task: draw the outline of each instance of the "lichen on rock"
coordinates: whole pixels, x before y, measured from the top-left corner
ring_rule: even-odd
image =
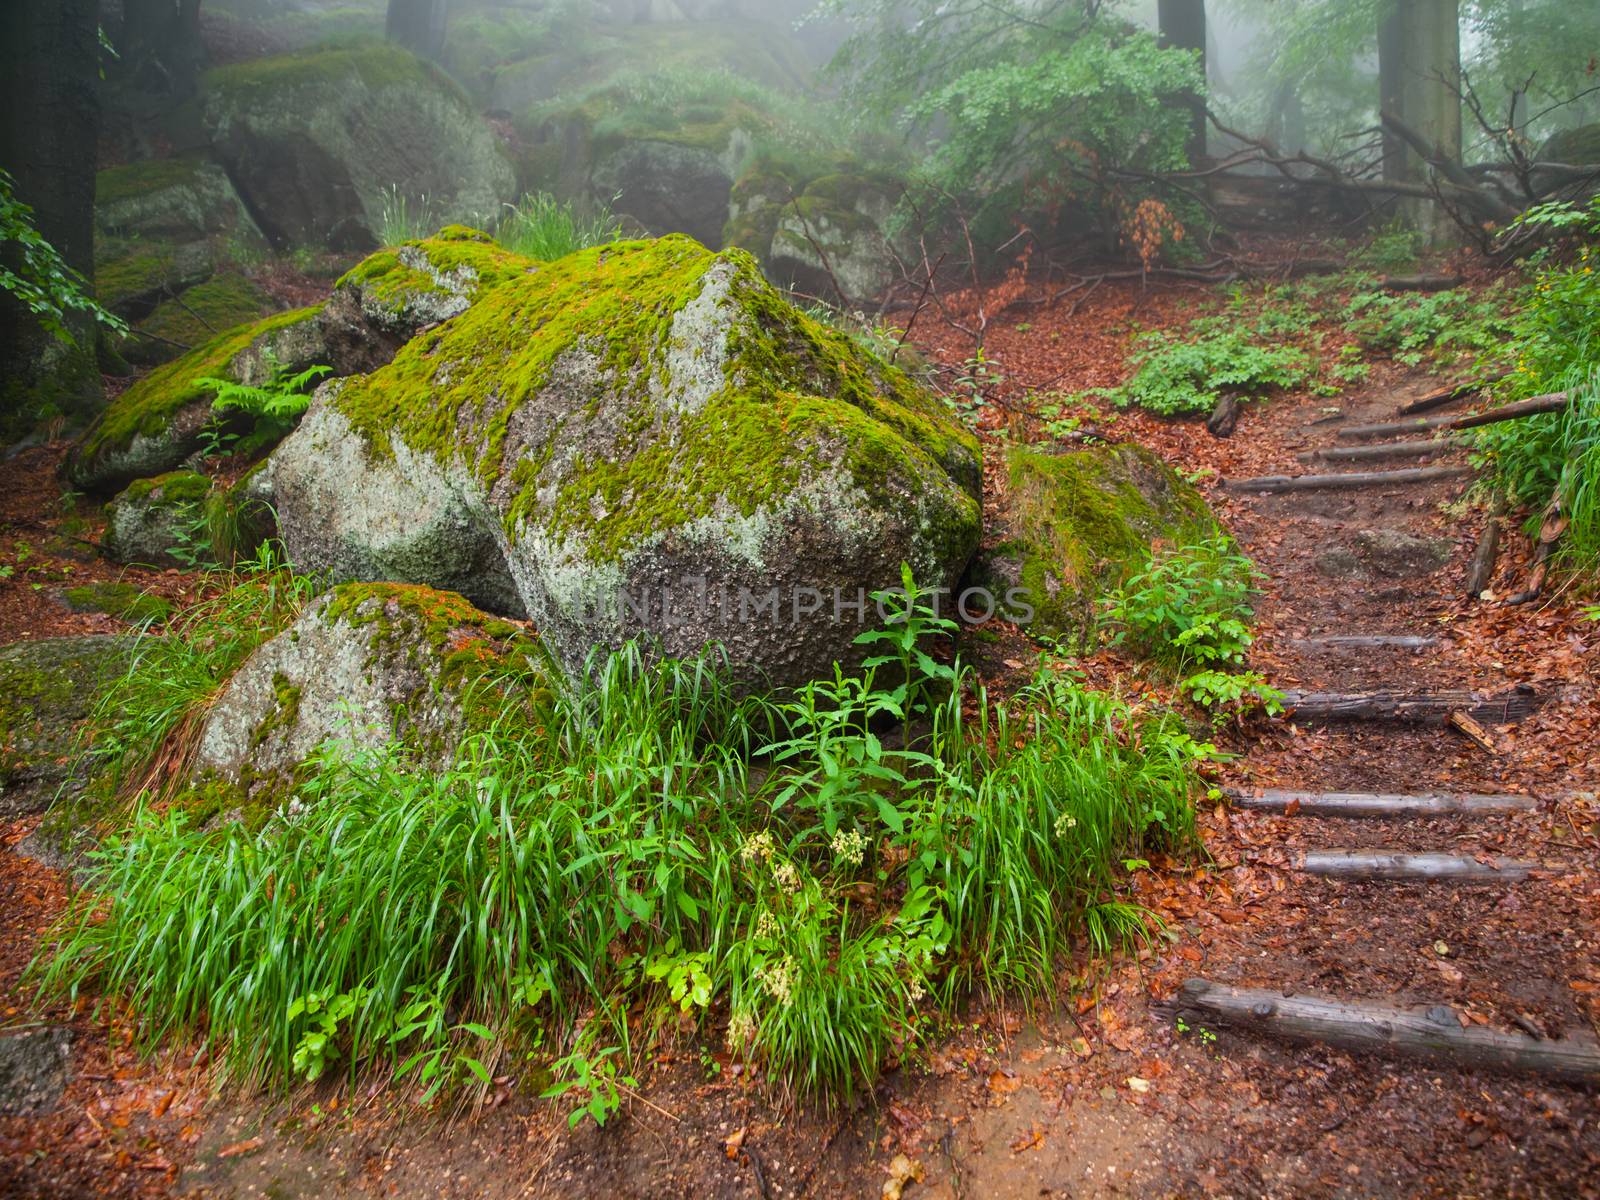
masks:
[[[230,679],[207,715],[195,760],[194,780],[213,778],[250,791],[280,789],[318,749],[331,741],[369,749],[400,742],[422,762],[436,765],[446,760],[464,738],[501,720],[516,721],[525,730],[543,720],[547,704],[538,644],[515,626],[477,610],[459,595],[428,588],[394,584],[347,584],[317,599],[288,630],[261,646]]]
[[[300,567],[343,572],[380,563],[386,576],[432,583],[469,576],[491,546],[505,565],[527,612],[569,668],[593,649],[645,633],[677,655],[720,641],[745,677],[797,683],[851,657],[859,622],[800,614],[797,594],[844,598],[897,585],[902,560],[930,584],[953,585],[977,541],[979,482],[977,442],[902,374],[784,303],[744,252],[711,253],[686,237],[671,237],[588,250],[488,289],[465,313],[408,343],[383,370],[321,388],[303,425],[274,453],[270,468],[286,545]],[[451,527],[462,535],[454,558],[412,573],[393,552],[427,531],[434,550]],[[750,618],[739,597],[759,603],[775,592],[781,611]]]

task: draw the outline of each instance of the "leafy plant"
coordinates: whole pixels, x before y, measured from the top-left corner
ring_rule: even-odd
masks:
[[[1105,393],[1119,408],[1135,404],[1160,415],[1211,411],[1225,393],[1259,394],[1273,389],[1297,387],[1310,379],[1310,360],[1305,351],[1291,344],[1262,345],[1249,330],[1222,319],[1211,318],[1193,322],[1184,333],[1153,331],[1139,337],[1131,358],[1135,373],[1124,385]]]
[[[621,1106],[620,1088],[637,1088],[638,1080],[620,1072],[616,1058],[621,1052],[620,1047],[608,1046],[591,1055],[577,1049],[554,1064],[558,1077],[566,1075],[542,1094],[547,1098],[558,1098],[573,1092],[578,1093],[581,1103],[568,1115],[569,1128],[574,1128],[586,1118],[603,1127]]]
[[[1121,627],[1117,640],[1180,671],[1199,665],[1209,668],[1242,663],[1254,637],[1249,633],[1253,596],[1263,576],[1226,536],[1219,534],[1156,553],[1144,568],[1134,573],[1109,599],[1107,616]]]
[[[310,404],[309,388],[318,380],[329,374],[332,369],[324,365],[315,365],[293,374],[285,367],[275,365],[272,374],[265,385],[251,386],[230,379],[206,376],[195,379],[196,385],[214,393],[212,411],[219,415],[238,413],[248,418],[252,425],[252,434],[248,440],[252,446],[273,444],[291,431]],[[220,423],[214,423],[215,448],[220,449],[223,443]]]
[[[127,324],[96,302],[86,281],[64,261],[59,252],[37,231],[32,208],[15,197],[13,177],[0,168],[0,245],[15,245],[15,251],[0,266],[0,288],[20,303],[49,335],[65,344],[78,345],[79,333],[72,328],[76,316],[119,336],[128,332]]]
[[[1364,290],[1351,297],[1344,310],[1347,327],[1365,349],[1387,353],[1406,365],[1417,365],[1429,354],[1439,357],[1465,352],[1477,355],[1503,348],[1508,330],[1496,292],[1481,300],[1466,291],[1452,289],[1429,294]]]
[[[1268,685],[1263,677],[1255,671],[1235,672],[1207,669],[1188,676],[1178,686],[1191,700],[1212,712],[1214,721],[1220,724],[1231,717],[1241,719],[1250,712],[1259,709],[1274,717],[1284,710],[1284,695]]]

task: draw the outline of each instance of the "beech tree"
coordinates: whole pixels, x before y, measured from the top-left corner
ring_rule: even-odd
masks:
[[[1158,0],[1158,16],[1161,46],[1191,51],[1197,54],[1200,78],[1206,77],[1207,27],[1204,0]],[[1191,163],[1198,163],[1207,153],[1207,121],[1204,97],[1191,92],[1184,95],[1184,101],[1191,111],[1191,127],[1188,150]]]
[[[140,92],[182,99],[195,92],[204,56],[200,33],[199,16],[202,0],[122,0],[122,20],[115,33],[116,76],[123,85]]]

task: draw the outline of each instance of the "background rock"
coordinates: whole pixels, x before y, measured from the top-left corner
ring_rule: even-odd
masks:
[[[189,471],[179,471],[132,483],[107,505],[108,524],[104,544],[105,552],[118,563],[162,567],[192,568],[197,564],[213,561],[205,521],[205,504],[212,487],[208,477]]]
[[[92,636],[44,639],[21,642],[0,648],[0,816],[40,810],[48,803],[58,786],[69,781],[79,725],[90,712],[103,686],[124,672],[131,660],[132,644],[125,638]]]
[[[47,1112],[55,1108],[67,1083],[70,1061],[71,1029],[59,1026],[50,1026],[25,1032],[0,1035],[0,1114],[16,1116]]]

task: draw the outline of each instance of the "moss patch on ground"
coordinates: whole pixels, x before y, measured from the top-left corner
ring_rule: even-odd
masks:
[[[202,78],[202,88],[241,107],[285,104],[292,93],[304,88],[335,85],[345,79],[356,78],[370,88],[420,88],[454,95],[466,109],[471,107],[467,96],[448,75],[425,60],[393,44],[376,42],[351,46],[316,49],[305,53],[267,57],[210,70]]]
[[[225,272],[184,291],[181,297],[164,301],[146,318],[138,322],[136,329],[166,340],[158,343],[135,336],[128,340],[147,358],[152,351],[166,351],[160,357],[169,358],[186,351],[166,344],[172,342],[191,347],[200,346],[223,331],[253,322],[276,307],[273,298],[243,276],[230,272]]]
[[[117,581],[90,584],[66,589],[62,592],[62,598],[72,611],[80,613],[103,613],[135,624],[164,622],[172,613],[173,603],[163,597],[145,592],[129,583]]]

